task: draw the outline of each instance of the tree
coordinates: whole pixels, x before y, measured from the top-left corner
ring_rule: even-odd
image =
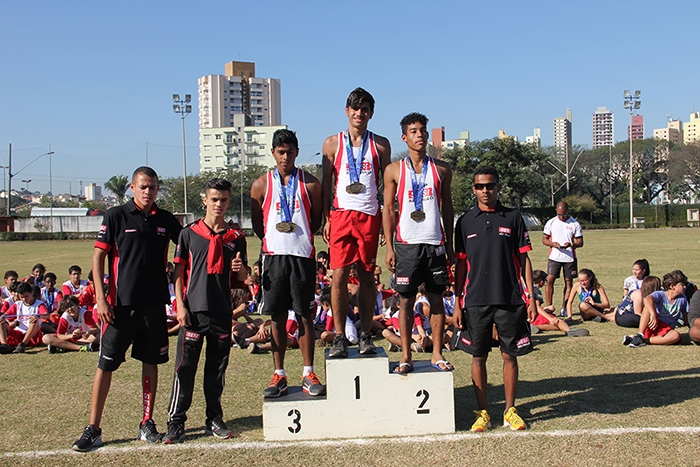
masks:
[[[120,205],[124,203],[126,193],[129,188],[130,182],[126,175],[115,175],[110,178],[104,185],[105,189],[106,189],[113,193],[117,199],[117,203]]]
[[[667,184],[671,200],[675,200],[687,203],[689,203],[696,199],[695,195],[700,187],[700,143],[695,142],[690,144],[672,148],[669,154],[669,170]]]

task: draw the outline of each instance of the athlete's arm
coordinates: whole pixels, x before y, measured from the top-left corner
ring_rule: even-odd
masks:
[[[333,167],[334,167],[336,151],[338,147],[338,139],[336,134],[327,138],[324,142],[322,152],[322,210],[325,221],[323,232],[323,239],[327,244],[330,240],[330,210],[332,201],[333,177]]]
[[[375,134],[375,142],[378,150],[379,156],[380,168],[382,175],[385,169],[391,164],[391,149],[389,141],[384,137]]]
[[[451,185],[452,173],[449,165],[441,161],[436,161],[441,179],[441,193],[442,217],[445,236],[445,243],[448,262],[448,266],[452,264],[454,260],[454,253],[452,245],[454,220],[454,214],[451,196]]]
[[[524,265],[524,274],[523,274],[525,281],[527,290],[530,297],[533,297],[534,293],[532,273],[533,275],[532,265],[528,253],[519,253],[519,257],[520,263]],[[537,311],[536,307],[535,300],[531,298],[528,305],[528,316],[530,320],[534,320],[537,315]]]
[[[264,197],[267,189],[267,180],[266,175],[263,175],[254,182],[251,188],[251,220],[255,234],[262,240],[264,236],[264,228],[262,206],[264,201]]]
[[[97,308],[97,313],[99,321],[105,323],[113,324],[113,318],[114,316],[112,308],[107,301],[103,287],[95,287],[95,297]],[[93,277],[97,280],[101,281],[104,276],[104,262],[108,252],[95,246],[93,254],[92,265]],[[110,283],[117,279],[114,277],[109,277]]]
[[[305,171],[304,175],[306,182],[306,188],[310,198],[311,204],[311,217],[310,221],[311,225],[311,229],[314,234],[321,226],[323,218],[322,191],[321,184],[318,179]]]
[[[395,228],[395,200],[398,180],[397,180],[400,169],[399,165],[400,161],[387,166],[383,173],[384,185],[384,206],[382,216],[383,229],[386,243],[386,254],[385,259],[386,265],[392,273],[395,272],[394,234]]]
[[[582,235],[581,237],[575,237],[573,240],[572,244],[573,248],[579,248],[583,247],[584,243]]]
[[[175,290],[177,305],[177,312],[176,316],[178,324],[181,326],[186,327],[190,326],[189,311],[185,305],[184,300],[184,292],[183,294],[185,268],[182,263],[176,263],[173,274],[175,278]]]

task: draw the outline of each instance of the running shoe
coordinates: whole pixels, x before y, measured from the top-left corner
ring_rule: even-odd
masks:
[[[26,349],[26,345],[22,342],[20,342],[16,347],[13,352],[14,354],[25,353]]]
[[[629,347],[636,348],[642,347],[646,345],[643,335],[639,334],[636,334],[636,335],[632,337],[632,339],[628,345]]]
[[[622,339],[622,344],[625,346],[629,346],[629,345],[632,341],[634,337],[633,335],[625,335]]]
[[[263,396],[267,398],[276,398],[287,394],[288,390],[287,382],[287,378],[278,374],[279,373],[274,373],[270,383],[268,387],[263,391]]]
[[[15,348],[7,344],[0,344],[0,354],[12,354],[15,349]]]
[[[477,416],[476,420],[473,424],[471,428],[471,432],[484,432],[491,428],[490,417],[487,410],[479,410],[474,412]]]
[[[361,332],[359,347],[359,354],[364,355],[373,355],[377,353],[376,347],[373,343],[371,334],[365,333],[365,331]]]
[[[151,443],[156,443],[161,441],[163,436],[162,434],[158,433],[155,424],[153,420],[149,419],[145,423],[141,423],[139,428],[139,432],[137,438],[138,440],[142,440]]]
[[[348,355],[348,342],[343,335],[336,334],[331,348],[328,353],[329,358],[346,358]]]
[[[242,338],[234,334],[232,334],[232,341],[234,345],[241,349],[245,349],[250,345],[246,343],[245,339]]]
[[[570,337],[580,337],[589,336],[590,334],[588,330],[584,328],[572,328],[566,332],[566,335]]]
[[[180,443],[184,440],[185,436],[185,427],[183,423],[169,422],[167,431],[162,439],[163,444],[173,444]]]
[[[52,345],[48,345],[48,349],[50,353],[50,354],[65,353],[66,351],[65,349]]]
[[[82,452],[86,452],[94,448],[102,446],[103,444],[101,437],[101,428],[96,428],[91,424],[85,428],[83,433],[81,437],[73,443],[72,448],[75,451]]]
[[[262,352],[262,350],[260,346],[256,344],[252,343],[247,347],[248,354],[261,354]]]
[[[229,439],[234,437],[234,433],[227,426],[223,420],[219,417],[215,418],[216,419],[206,421],[206,425],[205,434],[216,437],[222,439]]]
[[[311,372],[306,376],[302,378],[302,391],[307,393],[311,396],[320,396],[325,394],[326,390],[325,386],[321,384],[319,379],[315,373]]]
[[[526,425],[522,418],[518,415],[515,407],[510,407],[504,414],[504,426],[509,428],[514,431],[526,429]]]

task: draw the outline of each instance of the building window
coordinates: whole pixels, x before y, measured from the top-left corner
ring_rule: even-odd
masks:
[[[204,145],[203,148],[204,151],[210,151],[211,149],[211,145]]]
[[[211,135],[209,134],[204,134],[203,137],[204,140],[210,140]]]
[[[216,134],[215,137],[217,140],[221,140],[222,139],[222,135],[220,134]]]

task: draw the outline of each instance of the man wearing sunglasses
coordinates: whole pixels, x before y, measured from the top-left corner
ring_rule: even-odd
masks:
[[[565,285],[562,307],[560,315],[566,316],[567,302],[572,286],[573,281],[578,275],[577,266],[576,249],[583,247],[583,238],[581,225],[569,215],[569,208],[567,202],[561,201],[556,206],[556,216],[550,219],[544,226],[542,243],[550,248],[546,270],[547,274],[546,283],[546,299],[547,305],[553,305],[554,283],[563,268]]]
[[[487,385],[486,361],[491,348],[493,327],[496,327],[503,363],[503,374],[506,408],[502,423],[513,430],[521,430],[527,427],[514,406],[518,377],[518,366],[517,357],[529,353],[532,349],[528,316],[533,319],[536,313],[534,300],[530,300],[526,309],[520,278],[525,278],[528,294],[533,295],[532,266],[527,253],[532,249],[528,233],[519,210],[504,207],[498,200],[499,175],[495,168],[488,166],[480,166],[475,170],[472,189],[478,204],[458,219],[455,230],[455,254],[456,258],[455,287],[456,297],[453,317],[456,327],[462,329],[461,340],[466,351],[473,356],[471,374],[479,410],[475,412],[478,417],[470,430],[481,433],[491,427],[486,395]]]

